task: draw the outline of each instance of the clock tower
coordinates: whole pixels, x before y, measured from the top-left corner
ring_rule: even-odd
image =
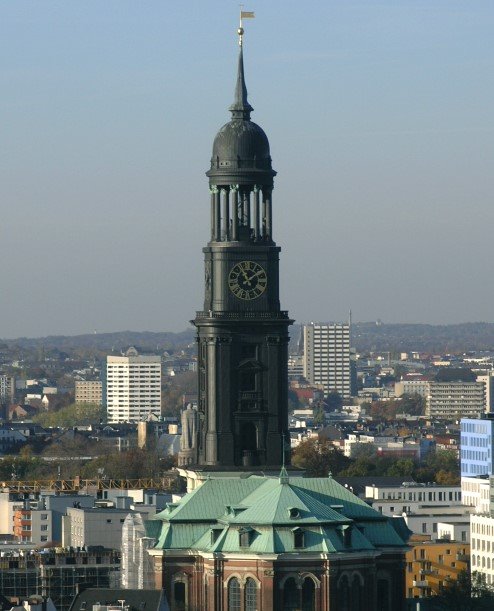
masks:
[[[273,179],[276,174],[272,167],[269,144],[266,133],[249,118],[253,109],[248,101],[244,75],[242,36],[244,31],[240,26],[238,69],[234,100],[230,107],[231,119],[218,132],[214,141],[210,168],[206,174],[209,178],[211,231],[210,240],[204,249],[205,269],[204,308],[197,313],[193,323],[197,330],[198,354],[198,407],[196,415],[189,409],[182,420],[184,425],[182,450],[179,455],[179,465],[226,471],[235,468],[260,469],[279,466],[290,459],[283,440],[288,439],[287,388],[288,326],[292,323],[287,312],[280,309],[279,292],[279,248],[273,239]]]

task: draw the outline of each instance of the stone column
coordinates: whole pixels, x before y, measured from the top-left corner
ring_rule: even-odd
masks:
[[[225,241],[229,241],[230,231],[229,203],[229,192],[228,188],[221,188],[222,198],[222,225],[223,223],[222,240]]]
[[[254,195],[253,216],[253,222],[254,238],[259,240],[260,234],[259,222],[260,208],[260,203],[259,198],[260,194],[259,189],[257,185],[255,185],[253,191]]]
[[[216,383],[217,385],[216,374],[217,367],[216,356],[217,348],[215,338],[208,339],[207,352],[208,367],[206,371],[208,376],[207,383],[207,409],[206,418],[207,422],[205,458],[207,464],[217,464],[217,438],[216,421],[217,417],[216,412]]]
[[[215,219],[215,228],[214,237],[215,241],[220,241],[221,237],[221,222],[220,199],[220,193],[217,187],[213,186],[214,199]]]
[[[231,203],[232,227],[232,232],[231,239],[234,241],[238,241],[238,185],[231,185],[230,190],[232,194]]]
[[[263,193],[264,202],[265,206],[266,226],[266,234],[271,240],[273,235],[272,218],[272,192],[270,189]]]

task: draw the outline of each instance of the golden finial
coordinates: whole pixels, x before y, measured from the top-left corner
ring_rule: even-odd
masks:
[[[255,16],[254,12],[250,11],[243,11],[243,6],[241,3],[240,8],[240,18],[239,27],[237,31],[237,32],[239,36],[239,46],[243,47],[242,46],[243,42],[244,27],[243,29],[243,19],[254,18]]]

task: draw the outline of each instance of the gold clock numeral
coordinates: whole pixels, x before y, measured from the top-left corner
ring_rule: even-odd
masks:
[[[250,300],[255,299],[262,295],[266,289],[267,285],[267,275],[265,270],[259,263],[251,261],[241,261],[233,266],[228,277],[228,283],[230,291],[238,298],[244,300]]]

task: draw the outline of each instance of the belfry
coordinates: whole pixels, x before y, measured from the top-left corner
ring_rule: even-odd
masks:
[[[279,292],[279,248],[273,240],[273,179],[276,174],[272,167],[268,138],[262,129],[249,118],[254,108],[248,103],[243,60],[243,30],[241,26],[238,31],[240,44],[234,101],[230,108],[231,120],[220,129],[214,140],[210,169],[206,173],[209,179],[211,206],[211,239],[203,250],[205,259],[205,289],[203,310],[198,312],[193,322],[197,330],[198,352],[198,408],[194,419],[190,412],[183,420],[186,428],[196,431],[179,453],[179,466],[196,466],[217,469],[275,467],[290,459],[282,439],[288,439],[287,404],[287,380],[288,326],[292,323],[287,312],[280,309]]]

